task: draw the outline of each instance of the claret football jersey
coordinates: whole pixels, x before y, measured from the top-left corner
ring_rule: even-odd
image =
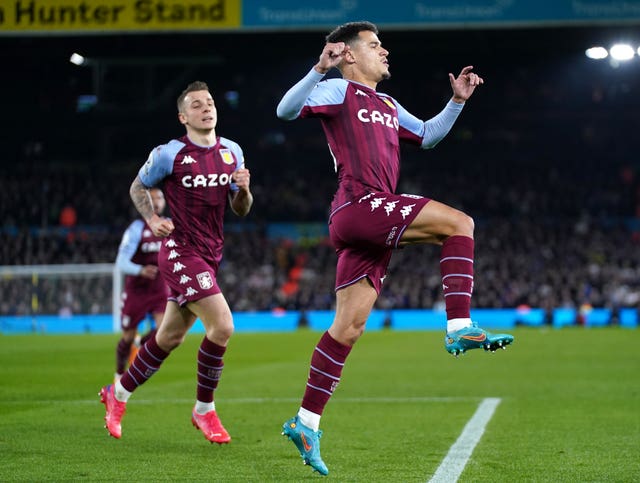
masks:
[[[379,192],[395,192],[399,177],[400,163],[400,141],[420,146],[424,135],[424,122],[409,113],[391,97],[359,83],[335,78],[318,83],[307,99],[298,117],[316,117],[320,118],[334,162],[338,177],[339,187],[334,200],[334,208],[368,191]]]
[[[190,244],[219,260],[222,254],[224,216],[230,192],[238,189],[232,179],[232,173],[244,166],[243,152],[238,144],[226,138],[218,137],[215,146],[201,146],[194,143],[185,135],[166,144],[158,146],[152,150],[146,162],[139,171],[139,177],[146,187],[160,186],[164,192],[175,228],[172,237],[177,241]]]

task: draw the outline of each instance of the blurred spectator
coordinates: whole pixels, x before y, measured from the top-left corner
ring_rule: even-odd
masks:
[[[77,222],[77,216],[75,208],[67,203],[62,209],[60,213],[59,221],[59,225],[66,228],[71,228],[75,226]]]

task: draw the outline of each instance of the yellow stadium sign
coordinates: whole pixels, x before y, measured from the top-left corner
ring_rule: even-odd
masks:
[[[4,1],[0,1],[0,34],[91,33],[179,31],[193,30],[239,29],[241,24],[241,0],[40,0],[20,0]]]

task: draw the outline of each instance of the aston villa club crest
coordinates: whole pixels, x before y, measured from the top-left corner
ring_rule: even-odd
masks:
[[[229,164],[230,165],[234,163],[234,159],[232,154],[230,150],[228,149],[220,149],[220,154],[225,164]]]
[[[197,277],[198,283],[201,288],[205,290],[209,289],[213,287],[213,280],[210,273],[207,271],[208,272],[204,272],[197,274]]]
[[[385,97],[386,98],[382,98],[383,102],[389,106],[391,108],[395,110],[396,108],[392,101]]]

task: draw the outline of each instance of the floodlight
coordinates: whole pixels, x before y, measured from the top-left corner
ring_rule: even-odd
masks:
[[[628,44],[615,44],[610,48],[609,52],[612,58],[619,61],[626,61],[632,59],[634,55],[634,51],[632,47]]]
[[[85,57],[77,53],[73,53],[70,58],[69,61],[74,64],[78,66],[79,66],[83,65],[86,61]]]
[[[591,59],[603,59],[607,57],[609,55],[607,50],[603,47],[599,46],[595,46],[586,50],[585,53],[586,56]]]

